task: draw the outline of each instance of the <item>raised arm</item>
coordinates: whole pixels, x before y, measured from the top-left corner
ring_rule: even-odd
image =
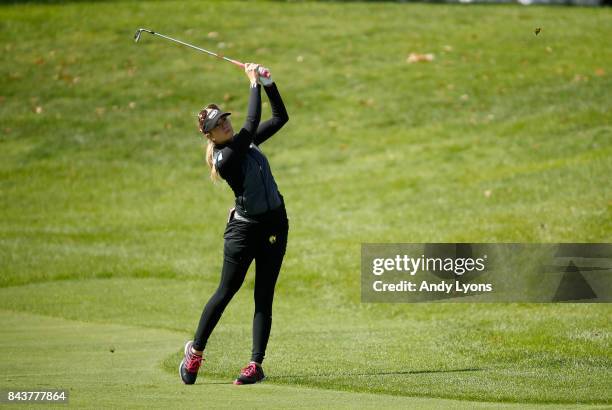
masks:
[[[250,91],[247,116],[244,125],[238,133],[234,135],[224,147],[218,150],[214,158],[215,165],[220,173],[223,177],[231,168],[239,163],[253,141],[255,134],[259,125],[261,114],[261,87],[257,82],[258,65],[254,64],[246,64],[245,70],[250,80]]]
[[[282,128],[283,125],[288,121],[289,117],[279,92],[274,82],[271,82],[263,87],[267,95],[271,105],[272,114],[272,118],[260,124],[255,134],[253,142],[257,145],[259,145],[264,142]]]
[[[248,108],[247,116],[244,124],[241,130],[235,135],[233,137],[229,145],[231,147],[235,150],[241,152],[246,152],[250,144],[253,140],[259,125],[261,116],[261,85],[255,83],[251,84]]]
[[[242,129],[237,134],[233,136],[232,140],[229,145],[238,151],[245,152],[248,148],[254,137],[260,121],[261,115],[261,88],[257,81],[259,65],[249,63],[245,65],[245,71],[250,81],[250,92],[247,116]]]

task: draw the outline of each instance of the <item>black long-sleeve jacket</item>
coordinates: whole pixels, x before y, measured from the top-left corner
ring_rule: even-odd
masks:
[[[267,159],[258,146],[264,142],[278,131],[288,120],[288,115],[276,85],[272,83],[264,88],[271,104],[272,118],[260,124],[261,110],[261,85],[251,87],[247,117],[242,129],[227,142],[220,145],[215,145],[213,155],[215,165],[221,177],[226,180],[232,189],[236,198],[235,203],[236,211],[243,216],[247,217],[260,215],[280,207],[281,199]]]

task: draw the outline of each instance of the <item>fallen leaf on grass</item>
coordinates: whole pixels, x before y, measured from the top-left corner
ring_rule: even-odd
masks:
[[[584,76],[580,74],[576,74],[573,79],[572,81],[577,83],[580,82],[585,81],[585,82],[589,80],[588,76]]]
[[[411,64],[413,63],[422,62],[430,62],[434,60],[434,55],[430,53],[426,54],[412,53],[411,52],[406,61]]]

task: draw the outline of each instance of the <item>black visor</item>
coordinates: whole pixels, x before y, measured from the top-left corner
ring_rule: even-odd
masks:
[[[204,122],[204,128],[203,130],[206,134],[216,127],[221,118],[231,115],[231,113],[222,111],[217,109],[212,109],[208,111]]]

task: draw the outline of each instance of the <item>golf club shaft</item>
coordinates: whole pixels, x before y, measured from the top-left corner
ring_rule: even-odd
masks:
[[[241,67],[241,68],[245,68],[245,64],[239,61],[231,59],[213,52],[179,40],[165,35],[151,30],[140,28],[135,37],[136,41],[138,41],[140,37],[140,33],[143,31],[147,32],[151,34],[159,36],[166,39],[183,45],[205,53],[210,55],[224,60]],[[269,71],[264,71],[259,74],[267,78],[269,77]]]

